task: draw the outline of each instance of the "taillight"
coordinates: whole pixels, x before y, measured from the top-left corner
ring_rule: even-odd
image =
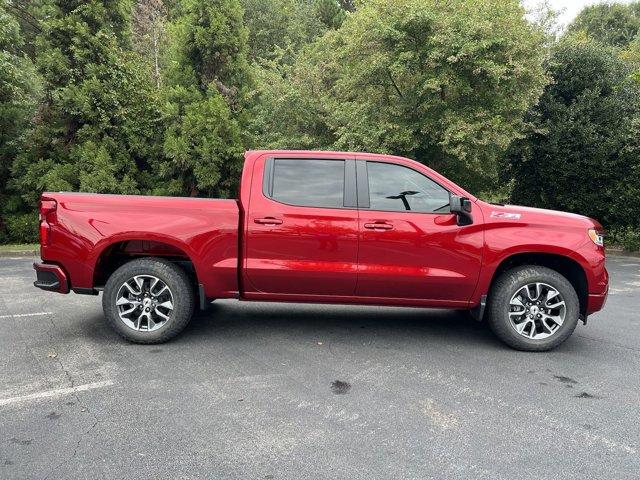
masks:
[[[40,200],[40,239],[41,245],[49,245],[51,241],[51,224],[56,224],[56,216],[57,202],[54,200]]]

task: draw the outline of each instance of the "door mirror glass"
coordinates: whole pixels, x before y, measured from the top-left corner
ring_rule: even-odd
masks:
[[[450,197],[450,211],[456,214],[458,218],[458,225],[468,225],[473,223],[472,210],[472,203],[469,198],[457,196],[452,194]]]

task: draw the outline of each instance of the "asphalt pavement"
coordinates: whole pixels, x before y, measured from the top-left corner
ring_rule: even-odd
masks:
[[[218,300],[206,314],[197,316],[179,337],[164,345],[140,346],[123,341],[105,324],[99,297],[53,294],[33,288],[32,258],[0,258],[0,479],[167,479],[171,478],[254,479],[582,479],[586,478],[639,479],[640,473],[640,258],[609,257],[612,288],[604,311],[590,317],[587,327],[580,324],[571,338],[559,348],[549,353],[519,353],[499,343],[484,326],[457,312],[417,309],[251,303]]]

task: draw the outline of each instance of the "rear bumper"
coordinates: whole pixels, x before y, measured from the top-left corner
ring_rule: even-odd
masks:
[[[69,292],[69,283],[67,275],[61,267],[52,264],[38,263],[33,264],[37,279],[34,283],[34,286],[41,289],[65,294]]]

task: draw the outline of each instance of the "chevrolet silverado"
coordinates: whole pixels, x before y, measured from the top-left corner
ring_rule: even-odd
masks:
[[[486,203],[424,165],[402,157],[375,154],[309,151],[248,151],[246,157],[237,200],[113,195],[80,193],[42,193],[40,204],[41,262],[34,264],[37,276],[35,287],[60,293],[97,294],[101,291],[106,321],[122,336],[136,343],[159,343],[174,337],[188,324],[195,308],[205,308],[214,299],[235,298],[239,300],[408,306],[468,310],[477,320],[485,320],[496,335],[510,347],[539,352],[556,347],[571,335],[579,321],[604,307],[608,290],[602,227],[597,221],[575,214],[524,207]]]

